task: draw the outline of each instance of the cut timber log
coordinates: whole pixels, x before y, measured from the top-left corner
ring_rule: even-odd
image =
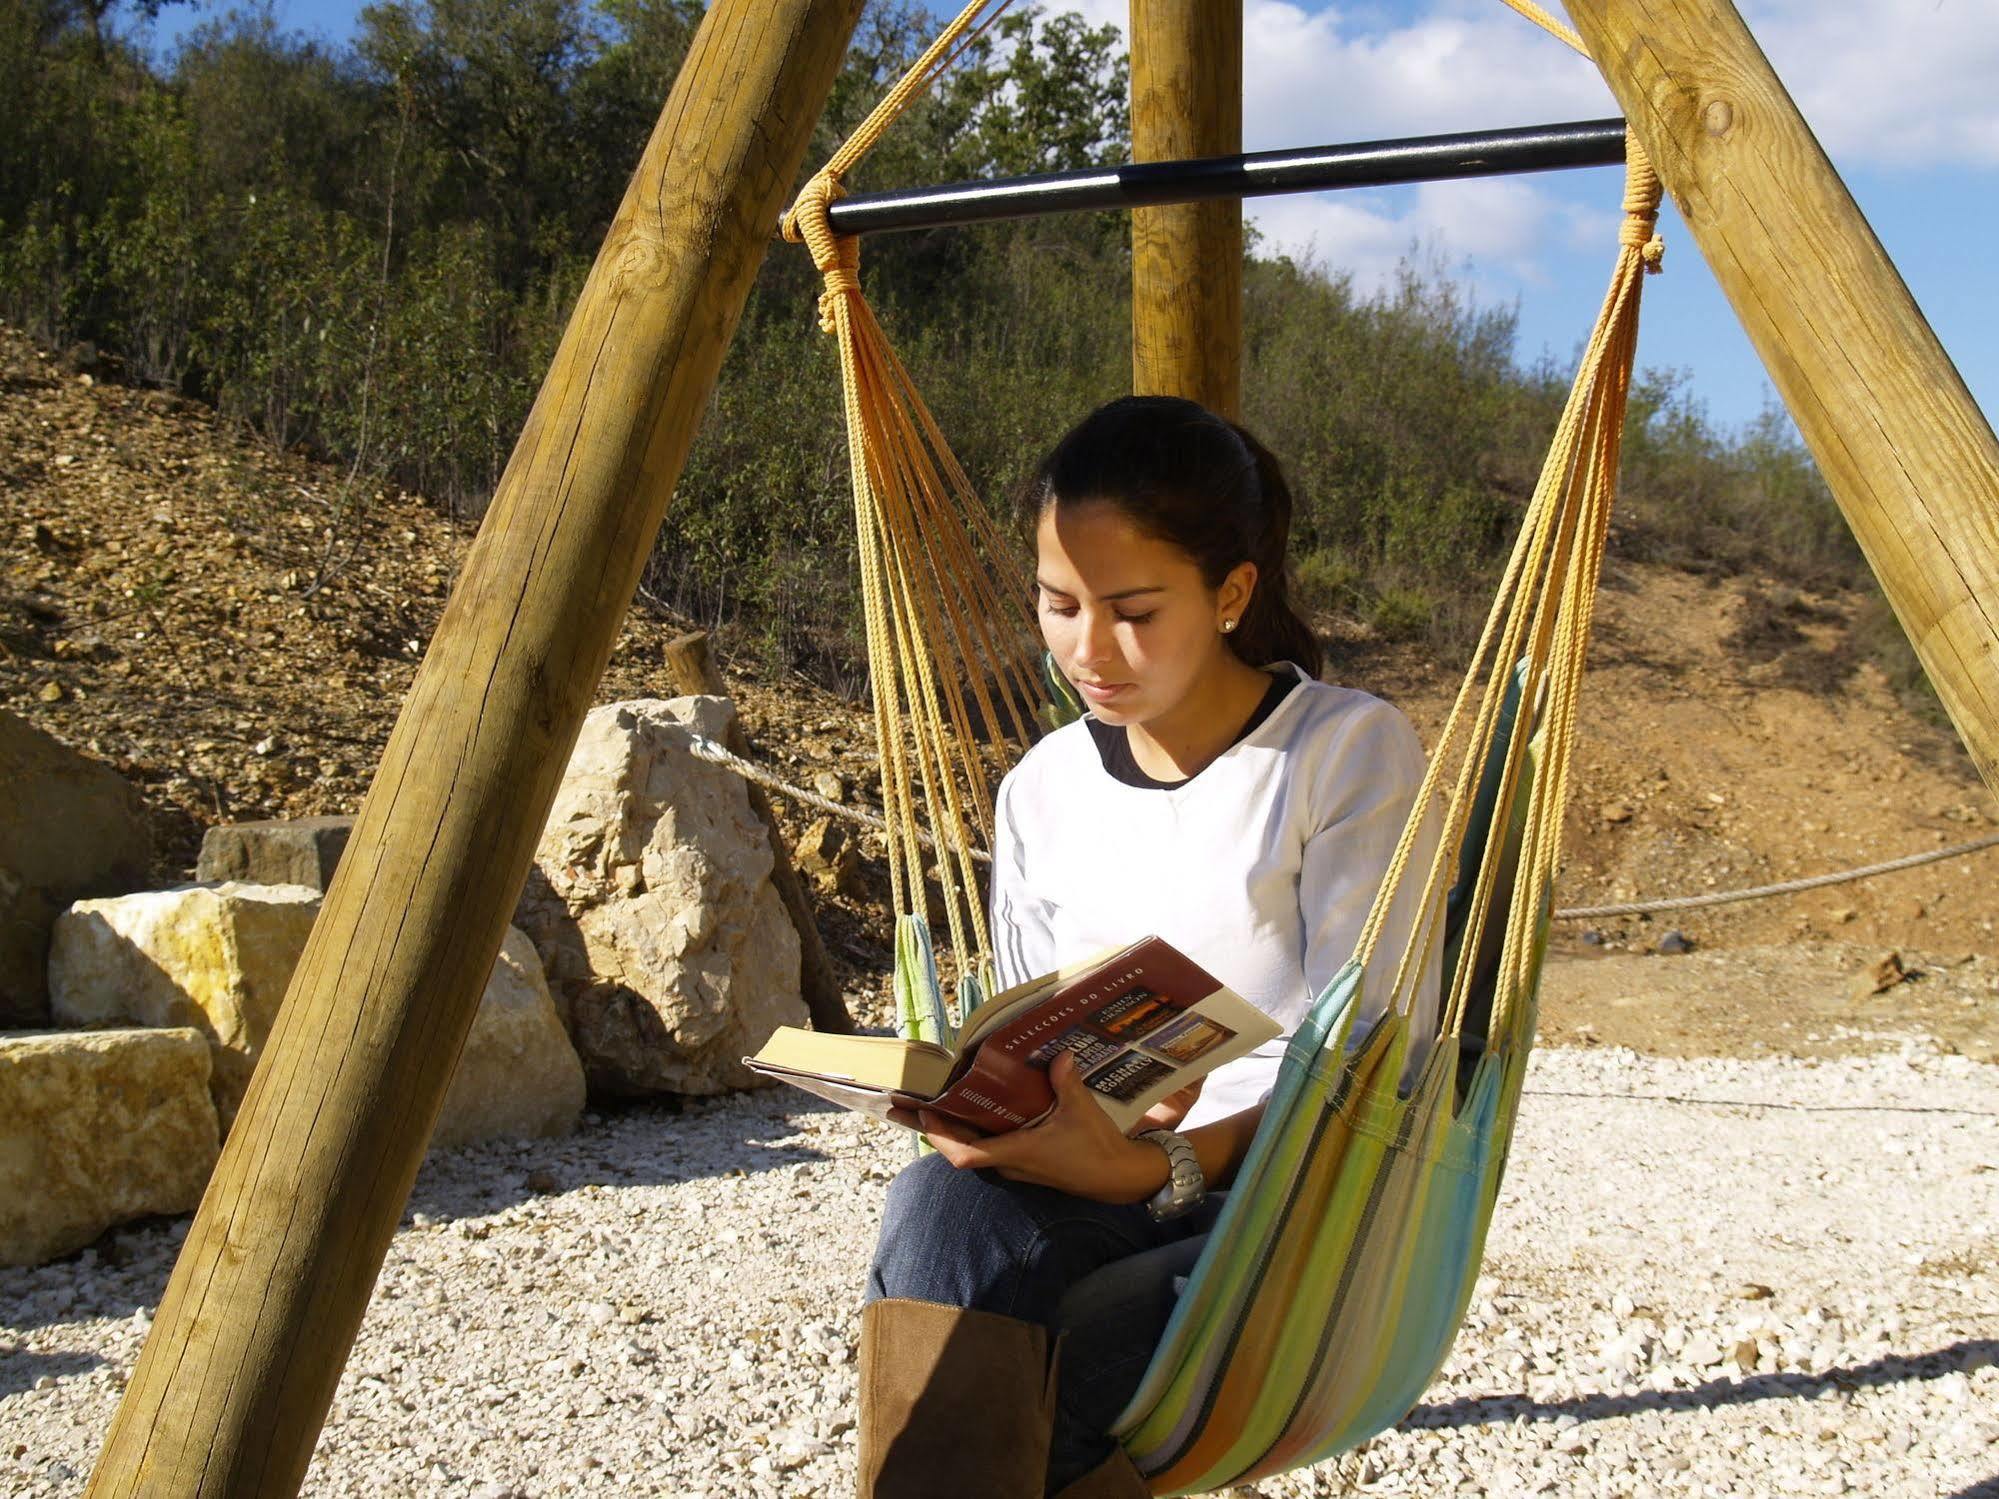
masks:
[[[1999,443],[1872,231],[1729,0],[1569,0],[1567,8],[1783,398],[1984,781],[1999,792]]]
[[[1240,412],[1243,305],[1243,237],[1240,199],[1140,209],[1132,213],[1133,279],[1133,391],[1142,395],[1175,395],[1192,399],[1233,420]],[[1130,15],[1131,119],[1134,162],[1240,154],[1242,147],[1242,6],[1208,0],[1132,0]]]
[[[790,849],[780,831],[770,802],[760,786],[745,780],[751,807],[766,828],[773,857],[772,881],[800,938],[801,993],[815,1029],[838,1034],[852,1034],[855,1028],[819,932],[812,905],[793,864]],[[728,697],[726,683],[714,663],[707,633],[698,631],[677,637],[666,646],[663,658],[677,694]],[[753,757],[739,717],[733,719],[724,748],[747,759]]]
[[[92,1495],[276,1497],[296,1493],[513,910],[569,754],[631,600],[723,356],[861,9],[861,0],[718,0],[707,12],[587,282],[400,716],[96,1465]]]

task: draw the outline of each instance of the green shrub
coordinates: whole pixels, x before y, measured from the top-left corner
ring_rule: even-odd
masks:
[[[1381,638],[1391,641],[1406,641],[1424,638],[1429,632],[1433,622],[1432,600],[1425,591],[1390,585],[1381,591],[1368,608],[1368,623]]]
[[[1328,549],[1318,549],[1305,554],[1295,562],[1292,573],[1297,596],[1306,605],[1322,609],[1352,611],[1363,601],[1366,567],[1347,555]]]

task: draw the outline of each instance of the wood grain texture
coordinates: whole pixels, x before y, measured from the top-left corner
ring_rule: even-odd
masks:
[[[1999,443],[1881,246],[1739,16],[1727,0],[1569,0],[1567,8],[1771,375],[1987,786],[1999,792]]]
[[[1136,393],[1185,396],[1235,420],[1240,414],[1243,304],[1243,238],[1241,201],[1233,200],[1136,210],[1132,214],[1133,278],[1133,388]],[[1130,37],[1133,159],[1140,162],[1235,154],[1242,150],[1242,6],[1232,0],[1131,0]]]
[[[752,810],[764,826],[773,858],[772,882],[800,939],[800,991],[815,1030],[835,1034],[853,1034],[856,1029],[816,924],[815,914],[765,791],[754,782],[743,781]],[[726,682],[714,661],[707,632],[698,631],[679,636],[665,646],[664,661],[676,694],[728,697]],[[739,718],[732,718],[724,747],[747,760],[755,757]]]
[[[92,1478],[91,1494],[272,1496],[296,1493],[497,952],[568,755],[604,667],[739,314],[855,22],[861,0],[720,0],[707,14],[604,244],[392,735],[251,1087],[192,1227]]]

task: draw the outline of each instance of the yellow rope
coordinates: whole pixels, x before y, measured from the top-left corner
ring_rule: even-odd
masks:
[[[893,122],[1000,17],[1011,0],[974,0],[946,27],[801,192],[782,222],[786,238],[806,245],[823,280],[818,319],[839,350],[861,564],[863,602],[895,908],[900,915],[924,911],[927,878],[937,879],[946,930],[963,972],[990,966],[990,939],[974,860],[992,837],[992,781],[980,749],[982,736],[1001,756],[1028,743],[1039,689],[1028,643],[1033,634],[1025,581],[862,294],[857,241],[833,233],[828,209],[845,191],[844,182]],[[919,827],[935,831],[935,869],[926,869]],[[1003,586],[992,581],[994,568],[1008,574]]]
[[[1548,11],[1531,0],[1501,0],[1509,7],[1564,42],[1585,58],[1589,58],[1590,54],[1579,34]]]
[[[971,0],[875,107],[824,166],[822,173],[837,179],[845,177],[868,153],[891,125],[1008,9],[1013,0]]]
[[[1468,936],[1446,981],[1440,1032],[1453,1035],[1462,1023],[1481,959],[1481,935],[1499,900],[1502,881],[1511,875],[1491,1034],[1503,1036],[1507,1011],[1529,991],[1541,915],[1552,891],[1568,789],[1579,691],[1614,489],[1635,344],[1640,283],[1661,266],[1663,249],[1655,231],[1661,186],[1641,148],[1627,136],[1626,191],[1616,267],[1463,686],[1449,714],[1418,794],[1418,811],[1434,806],[1448,777],[1442,836],[1424,872],[1417,927],[1397,959],[1387,998],[1391,1008],[1407,1013],[1430,954],[1442,940],[1446,905],[1502,710],[1519,674],[1517,715],[1463,928]],[[1364,966],[1373,959],[1403,880],[1408,879],[1423,817],[1410,817],[1355,951]],[[1509,871],[1504,855],[1514,836],[1513,809],[1536,744],[1541,751],[1527,791],[1517,859]]]

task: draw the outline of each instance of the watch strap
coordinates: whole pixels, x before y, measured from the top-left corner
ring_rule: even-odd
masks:
[[[1142,1132],[1136,1137],[1159,1145],[1168,1158],[1169,1172],[1167,1181],[1147,1202],[1148,1210],[1156,1221],[1164,1221],[1181,1216],[1199,1203],[1206,1194],[1206,1182],[1198,1158],[1191,1144],[1182,1136],[1172,1130],[1156,1129]]]

